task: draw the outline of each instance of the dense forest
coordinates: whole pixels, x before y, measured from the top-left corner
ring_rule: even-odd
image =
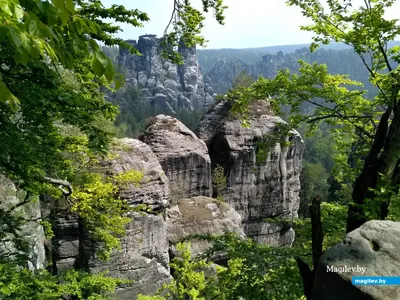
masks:
[[[36,1],[0,0],[0,299],[38,299],[118,299],[114,295],[136,281],[145,286],[141,278],[121,278],[107,275],[115,266],[108,264],[122,248],[129,254],[125,237],[133,231],[139,236],[147,230],[154,244],[146,245],[141,257],[149,265],[150,249],[155,248],[157,225],[144,223],[154,219],[161,223],[170,217],[162,199],[142,199],[138,188],[150,183],[143,170],[126,170],[124,166],[111,170],[112,163],[124,154],[143,156],[144,165],[154,164],[146,154],[119,142],[122,137],[135,138],[137,143],[144,141],[142,132],[157,122],[154,115],[171,113],[143,98],[143,90],[124,81],[130,71],[119,64],[120,48],[138,56],[139,49],[115,35],[121,30],[117,22],[140,26],[150,19],[146,13],[116,5],[106,8],[97,0]],[[209,77],[215,92],[215,103],[208,109],[178,108],[172,115],[194,132],[206,113],[217,107],[229,107],[228,117],[239,122],[244,129],[249,126],[252,105],[258,101],[266,102],[272,114],[283,119],[269,135],[258,140],[256,162],[265,161],[274,148],[287,149],[292,145],[294,129],[300,133],[306,144],[301,168],[298,218],[273,217],[262,221],[286,233],[294,229],[296,239],[287,246],[263,244],[242,235],[226,232],[222,235],[203,234],[187,237],[163,253],[156,251],[156,259],[168,257],[163,269],[167,280],[136,298],[141,300],[320,299],[318,288],[329,285],[319,268],[323,260],[323,254],[342,241],[347,234],[361,229],[371,220],[400,220],[399,192],[400,182],[400,48],[394,40],[398,38],[400,25],[395,21],[385,19],[385,12],[391,9],[395,1],[365,0],[365,7],[354,9],[349,1],[328,1],[329,10],[325,10],[318,0],[288,0],[286,4],[299,7],[310,22],[301,29],[315,33],[313,43],[308,45],[245,49],[200,50],[197,57],[205,77]],[[185,64],[178,50],[183,44],[188,49],[205,44],[205,38],[201,34],[205,14],[211,9],[218,23],[223,24],[226,8],[224,0],[203,0],[203,10],[195,9],[189,1],[176,0],[170,26],[161,40],[159,49],[163,64],[171,70]],[[222,211],[228,207],[222,192],[228,185],[224,167],[218,166],[212,170],[213,209]],[[194,257],[190,248],[196,239],[210,246]],[[381,248],[376,236],[366,244],[375,254]],[[164,187],[168,181],[159,163],[156,174]],[[65,266],[56,263],[55,252],[65,254]],[[150,275],[162,267],[160,262],[154,270],[138,266]],[[172,128],[176,122],[166,119],[161,126]],[[134,218],[143,221],[141,228],[135,228]],[[171,191],[171,197],[179,197],[179,188]],[[126,271],[127,263],[123,261],[117,266]],[[136,198],[141,200],[133,206],[128,201]],[[184,136],[196,136],[181,128]],[[280,158],[280,170],[287,170],[282,164],[284,158]],[[354,287],[355,295],[366,295]],[[60,232],[60,221],[66,230]],[[134,237],[139,246],[141,239]]]

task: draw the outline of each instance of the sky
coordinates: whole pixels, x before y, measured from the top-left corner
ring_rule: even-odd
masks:
[[[307,19],[303,17],[299,8],[287,6],[284,0],[224,0],[225,4],[228,8],[225,13],[225,25],[219,25],[213,18],[212,13],[209,13],[204,24],[203,34],[208,41],[206,49],[233,48],[248,48],[281,45],[306,44],[311,43],[312,33],[301,31],[299,27],[308,23]],[[129,9],[138,9],[148,14],[150,21],[144,23],[144,28],[136,28],[130,25],[122,24],[123,31],[117,35],[124,39],[138,39],[139,36],[145,34],[155,34],[161,37],[165,28],[169,21],[173,8],[173,0],[103,0],[102,3],[107,7],[116,4],[123,5]],[[400,11],[400,0],[391,11],[394,16],[396,11]],[[193,5],[201,4],[201,0],[192,0]],[[354,2],[359,2],[362,0],[357,0]]]

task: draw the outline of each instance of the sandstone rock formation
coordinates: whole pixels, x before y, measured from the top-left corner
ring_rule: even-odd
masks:
[[[173,117],[163,115],[159,115],[154,118],[140,138],[145,143],[150,146],[155,155],[157,156],[170,183],[171,197],[172,202],[189,197],[202,195],[207,196],[211,196],[212,192],[211,175],[211,163],[207,147],[203,141],[201,140],[182,123]]]
[[[122,241],[122,250],[114,253],[108,262],[99,261],[91,257],[89,261],[89,267],[93,272],[106,269],[110,271],[109,276],[133,280],[133,282],[117,290],[116,297],[121,300],[128,299],[134,299],[139,293],[150,294],[157,290],[163,283],[168,282],[171,278],[169,271],[169,256],[168,252],[169,246],[166,231],[166,224],[162,213],[143,214],[139,213],[131,213],[132,222],[128,224],[126,234]],[[106,169],[110,171],[110,175],[133,170],[143,171],[144,177],[142,183],[138,187],[131,185],[120,193],[120,197],[128,202],[132,206],[140,204],[147,204],[156,212],[164,209],[168,204],[169,189],[168,180],[163,171],[161,166],[149,146],[137,140],[126,138],[118,141],[112,152],[113,159],[107,161]]]
[[[4,210],[6,212],[25,199],[26,193],[21,191],[17,191],[16,187],[11,181],[0,175],[0,235],[2,239],[0,242],[0,258],[11,253],[18,253],[17,249],[12,241],[5,242],[4,240],[12,240],[16,237],[10,234],[5,234],[11,230],[10,229],[14,230],[17,228],[8,228],[9,224],[8,222],[3,220],[3,217],[7,217],[7,215],[2,215]],[[18,239],[22,238],[29,243],[29,254],[27,263],[29,270],[37,270],[45,267],[46,263],[46,255],[44,246],[45,236],[42,226],[35,222],[28,222],[20,228]],[[38,199],[31,199],[31,202],[15,209],[11,213],[12,216],[16,217],[20,216],[27,220],[41,219],[41,214],[40,205]]]
[[[360,299],[364,300],[373,299],[385,300],[400,299],[400,291],[398,286],[382,285],[352,285],[352,276],[400,276],[400,234],[400,223],[389,221],[378,221],[374,220],[366,223],[357,229],[347,234],[343,242],[331,248],[321,257],[316,275],[316,279],[313,291],[313,300],[331,300]],[[328,272],[327,267],[343,268],[347,267],[347,271],[342,273],[332,272]],[[360,268],[365,268],[365,273],[359,272]],[[354,270],[348,268],[355,268]]]
[[[69,212],[57,209],[52,213],[56,224],[54,229],[56,236],[53,243],[54,254],[53,261],[57,271],[72,267],[76,262],[87,267],[93,272],[104,270],[109,270],[111,276],[133,280],[133,282],[118,289],[115,297],[120,300],[129,299],[134,299],[138,293],[149,294],[154,293],[163,283],[167,282],[172,278],[169,271],[169,248],[163,211],[168,204],[169,190],[169,183],[156,157],[148,146],[140,141],[126,138],[118,141],[111,150],[111,159],[101,163],[105,169],[107,176],[133,170],[142,171],[144,175],[143,182],[138,186],[131,185],[120,191],[119,196],[124,199],[132,206],[146,204],[152,208],[153,213],[131,213],[132,221],[127,225],[126,234],[121,243],[122,250],[113,252],[110,261],[106,262],[97,260],[94,254],[94,250],[88,238],[79,227],[77,218]]]
[[[217,235],[234,232],[244,237],[244,233],[241,227],[242,220],[240,216],[229,204],[217,201],[216,199],[202,196],[198,196],[188,199],[181,199],[177,205],[169,209],[167,215],[167,232],[169,241],[173,251],[176,244],[189,236],[196,234],[203,235]],[[191,240],[191,251],[193,256],[204,252],[209,246],[208,242]]]
[[[139,37],[139,41],[131,40],[126,41],[138,49],[142,56],[132,55],[125,49],[120,49],[119,60],[119,64],[126,69],[128,73],[126,79],[127,85],[136,86],[140,91],[142,97],[146,100],[150,101],[154,105],[160,107],[170,114],[174,114],[177,109],[185,108],[190,109],[206,108],[213,103],[213,92],[209,80],[204,79],[196,58],[196,48],[188,48],[181,44],[178,50],[184,60],[184,64],[178,66],[162,58],[161,55],[160,39],[153,35],[144,35]]]
[[[294,238],[294,231],[288,227],[269,224],[265,222],[266,218],[280,217],[287,218],[296,218],[299,206],[300,174],[304,143],[297,131],[292,131],[287,139],[291,144],[287,147],[276,144],[269,152],[265,161],[256,164],[257,143],[277,129],[277,123],[285,122],[280,117],[273,116],[265,101],[255,101],[250,108],[250,128],[244,128],[241,121],[231,116],[229,112],[230,106],[229,102],[222,102],[215,106],[202,120],[197,131],[199,137],[207,143],[213,168],[219,165],[223,167],[228,180],[228,186],[222,196],[243,218],[245,233],[261,243],[287,245],[291,244]]]

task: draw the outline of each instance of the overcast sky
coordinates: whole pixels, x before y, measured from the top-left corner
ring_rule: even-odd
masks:
[[[304,32],[299,29],[299,25],[304,25],[308,22],[302,15],[299,8],[286,6],[284,0],[225,0],[226,5],[228,5],[225,15],[225,25],[220,25],[212,18],[212,14],[210,13],[205,23],[203,34],[208,41],[207,48],[211,49],[220,48],[243,48],[279,45],[304,44],[311,42],[312,33]],[[102,0],[103,4],[107,7],[114,3],[123,5],[127,8],[132,9],[136,8],[147,13],[151,21],[144,23],[144,28],[137,28],[123,24],[124,31],[118,35],[124,39],[137,39],[139,35],[148,34],[156,34],[161,37],[167,24],[173,8],[173,0]],[[394,16],[396,11],[400,11],[400,1],[398,1],[391,11]],[[193,0],[192,4],[201,3],[201,0]]]

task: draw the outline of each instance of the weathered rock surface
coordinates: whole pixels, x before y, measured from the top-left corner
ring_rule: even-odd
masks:
[[[45,267],[47,261],[44,246],[45,236],[44,231],[42,226],[36,222],[28,222],[27,224],[22,226],[19,233],[22,238],[29,243],[28,258],[27,265],[30,270],[36,270]],[[1,175],[0,176],[0,231],[2,234],[10,231],[10,228],[7,228],[7,222],[3,222],[1,213],[10,209],[25,199],[26,193],[17,190],[14,184],[9,180]],[[31,219],[33,220],[41,218],[41,213],[39,201],[32,198],[30,202],[15,209],[13,211],[10,215],[17,216],[21,216],[27,220]],[[13,253],[19,253],[13,242],[5,242],[0,239],[0,257]],[[1,238],[9,239],[8,238],[12,239],[15,237],[11,235],[7,235]]]
[[[265,222],[265,218],[279,217],[284,218],[296,218],[299,206],[300,174],[304,142],[298,133],[293,130],[286,140],[291,143],[289,147],[282,146],[278,143],[269,151],[266,160],[256,164],[257,143],[277,129],[277,124],[284,122],[281,118],[272,115],[271,111],[265,101],[256,101],[251,106],[250,111],[249,128],[244,128],[241,121],[231,116],[229,112],[230,106],[229,102],[222,102],[215,106],[201,121],[197,131],[198,136],[207,143],[213,168],[219,165],[223,167],[228,181],[228,186],[222,196],[243,218],[245,233],[261,243],[288,245],[294,240],[294,233],[292,229],[282,226],[272,225]]]
[[[118,289],[115,295],[115,300],[134,299],[139,293],[148,294],[154,293],[163,283],[167,282],[172,278],[169,271],[169,247],[166,230],[166,224],[163,211],[168,204],[169,190],[169,183],[157,158],[153,153],[149,146],[138,140],[124,138],[126,139],[117,140],[111,151],[111,158],[101,163],[107,175],[113,175],[134,170],[143,172],[144,178],[139,186],[129,185],[120,191],[119,196],[134,207],[138,205],[145,204],[152,208],[153,213],[130,213],[132,220],[126,227],[126,235],[121,242],[122,250],[113,252],[109,262],[100,261],[96,258],[89,238],[78,224],[78,220],[75,215],[63,210],[59,207],[52,213],[55,226],[54,230],[56,235],[53,241],[53,261],[57,271],[71,268],[77,262],[95,272],[107,269],[110,276],[132,280],[133,282]]]
[[[400,289],[394,285],[352,285],[352,276],[400,276],[400,223],[389,221],[369,221],[357,229],[347,234],[343,242],[331,248],[321,257],[316,275],[316,279],[313,292],[313,299],[318,300],[334,300],[359,299],[363,300],[374,299],[378,300],[400,299]],[[328,272],[327,266],[341,268],[347,267],[360,268],[365,268],[365,273],[350,270],[340,273]]]
[[[175,202],[183,198],[202,195],[207,196],[211,196],[212,192],[211,173],[211,163],[206,144],[201,140],[182,123],[173,117],[163,115],[159,115],[154,118],[140,138],[145,143],[150,146],[155,155],[157,156],[170,183],[171,195],[171,202]]]
[[[109,262],[91,260],[89,264],[90,270],[94,272],[105,270],[110,270],[109,275],[114,277],[132,280],[133,282],[117,289],[114,298],[120,300],[126,300],[135,299],[138,294],[150,295],[154,293],[165,283],[169,282],[172,278],[169,269],[169,247],[166,230],[166,224],[162,215],[146,215],[144,216],[139,213],[135,213],[130,216],[134,219],[128,225],[126,231],[126,235],[121,241],[122,251],[114,252]]]
[[[169,241],[173,251],[175,250],[174,246],[180,241],[188,236],[196,234],[203,235],[218,235],[226,233],[236,233],[244,237],[243,229],[241,227],[242,220],[240,216],[229,204],[217,201],[216,199],[202,196],[199,196],[188,199],[181,199],[177,205],[169,209],[167,213],[167,232]],[[191,251],[193,256],[204,252],[210,246],[208,242],[191,240]]]
[[[162,58],[161,53],[160,39],[153,35],[144,35],[139,37],[139,41],[131,40],[126,41],[138,49],[142,56],[132,55],[125,49],[120,49],[119,59],[119,63],[122,67],[126,68],[128,73],[126,77],[127,85],[138,87],[141,91],[142,96],[156,106],[163,108],[167,113],[174,114],[177,109],[192,109],[205,108],[212,104],[213,100],[213,92],[209,81],[204,79],[196,58],[196,48],[188,48],[181,44],[178,50],[185,64],[178,66]]]
[[[169,246],[166,231],[166,224],[163,213],[151,214],[131,213],[132,221],[127,226],[126,236],[121,241],[122,250],[112,254],[110,261],[106,262],[96,260],[93,256],[89,256],[89,269],[93,271],[110,270],[109,276],[133,280],[133,282],[116,291],[116,298],[121,300],[128,299],[134,299],[139,293],[148,294],[154,293],[162,284],[167,282],[172,278],[169,272]],[[118,141],[112,152],[112,158],[105,163],[109,175],[134,170],[142,171],[144,175],[142,182],[139,186],[132,185],[123,190],[119,196],[127,201],[133,207],[140,204],[146,204],[152,207],[153,211],[162,211],[168,204],[169,189],[168,180],[163,171],[161,166],[149,146],[138,140],[126,138]],[[89,250],[86,254],[93,255],[88,247],[83,247]]]
[[[74,267],[77,262],[79,254],[79,241],[80,237],[79,226],[79,219],[77,213],[71,213],[70,210],[58,204],[56,207],[51,208],[50,217],[53,228],[54,235],[51,247],[53,267],[53,272],[56,274]],[[42,202],[42,211],[45,211],[44,207],[46,203]]]

